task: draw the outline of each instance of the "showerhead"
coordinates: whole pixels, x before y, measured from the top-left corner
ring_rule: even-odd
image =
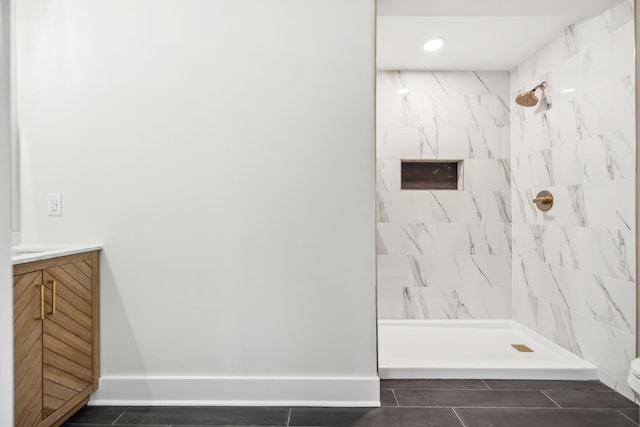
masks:
[[[528,91],[522,94],[521,94],[516,97],[516,103],[521,106],[527,107],[531,107],[536,106],[539,100],[537,96],[535,95],[534,91]]]
[[[543,82],[531,90],[521,94],[516,97],[516,104],[526,107],[532,107],[537,104],[539,100],[535,93],[537,89],[545,90],[547,83]]]

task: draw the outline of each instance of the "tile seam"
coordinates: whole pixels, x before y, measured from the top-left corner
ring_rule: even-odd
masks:
[[[619,409],[616,409],[616,411],[626,418],[633,422],[636,425],[638,425],[638,423],[628,416]]]
[[[116,425],[116,422],[126,413],[129,408],[127,406],[120,415],[115,419],[111,425]]]
[[[400,406],[400,408],[448,408],[471,409],[535,409],[550,409],[554,410],[561,409],[615,409],[613,408],[565,408],[554,406],[465,406],[461,405],[447,406],[427,406],[405,405]]]
[[[455,408],[451,407],[453,408],[451,408],[454,413],[459,421],[463,427],[467,427],[466,426],[462,419],[455,409]]]

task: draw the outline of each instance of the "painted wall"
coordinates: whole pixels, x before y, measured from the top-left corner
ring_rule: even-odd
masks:
[[[13,425],[13,294],[13,287],[11,277],[10,246],[11,239],[10,202],[11,198],[10,189],[10,182],[11,100],[10,77],[11,13],[10,0],[0,0],[0,397],[0,425],[7,426]]]
[[[377,113],[378,210],[377,214],[379,307],[379,317],[385,319],[503,319],[511,317],[510,208],[510,185],[509,76],[507,72],[430,72],[378,71]],[[463,159],[463,190],[400,190],[401,159]],[[401,88],[409,89],[408,95],[395,92]]]
[[[564,34],[511,72],[512,197],[513,203],[513,315],[515,319],[597,366],[602,380],[607,384],[630,396],[626,381],[629,364],[635,353],[636,270],[635,261],[635,114],[634,27],[632,1],[622,0],[601,15],[569,27]],[[547,93],[553,106],[548,110],[516,106],[514,101],[517,94],[538,84],[544,79],[549,83]],[[554,208],[543,215],[530,201],[542,189],[549,189],[555,196]]]
[[[374,201],[374,2],[370,0],[132,0],[115,0],[107,2],[23,0],[18,6],[19,100],[22,159],[22,237],[23,243],[104,242],[101,270],[102,387],[94,401],[105,404],[120,399],[132,403],[233,400],[238,401],[376,404],[379,398],[376,365]],[[63,217],[46,217],[46,193],[61,192]],[[325,390],[316,384],[336,381]],[[336,383],[345,393],[334,394]]]
[[[640,55],[635,55],[635,69],[636,109],[635,113],[636,123],[636,140],[638,133],[638,123],[640,123],[640,112],[637,107],[639,98],[638,91],[638,87],[640,83]],[[640,293],[636,291],[636,357],[640,356],[640,341],[637,334],[638,330],[640,330],[640,316],[637,314],[640,307]],[[636,171],[635,193],[636,197],[636,201],[635,206],[637,210],[639,198],[638,191],[640,188],[640,174]],[[636,23],[640,22],[640,10],[635,6],[635,21]],[[640,26],[636,25],[635,32],[635,40],[640,40]],[[640,262],[638,259],[640,255],[636,248],[635,256],[636,260],[636,272]],[[640,165],[640,152],[636,149],[636,165]],[[636,213],[636,227],[638,223],[637,212]],[[636,229],[636,239],[638,230]]]

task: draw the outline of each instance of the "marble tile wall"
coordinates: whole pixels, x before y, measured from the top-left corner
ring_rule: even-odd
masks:
[[[601,15],[569,27],[556,39],[511,72],[511,130],[513,270],[513,318],[596,365],[604,382],[631,397],[626,381],[629,364],[635,353],[636,272],[635,261],[635,94],[633,1],[625,0],[616,3]],[[548,82],[546,93],[550,108],[543,102],[540,107],[526,108],[514,104],[516,95],[535,86],[543,80]],[[555,206],[546,213],[538,211],[530,200],[542,189],[550,190],[555,196]]]
[[[377,228],[379,318],[386,319],[502,319],[511,317],[511,243],[509,74],[505,72],[413,72],[386,71],[378,73],[377,120],[378,125],[377,152],[378,171]],[[434,159],[463,160],[463,190],[400,190],[400,167],[402,159]],[[409,89],[407,94],[397,94],[399,88]]]

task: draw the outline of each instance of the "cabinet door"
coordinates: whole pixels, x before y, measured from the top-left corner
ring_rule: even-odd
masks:
[[[47,417],[81,392],[92,386],[93,373],[92,312],[92,268],[90,260],[82,260],[46,269],[43,277],[46,288],[45,306],[46,316],[43,325],[43,418]]]
[[[41,287],[43,283],[43,276],[41,271],[14,276],[14,397],[15,425],[21,427],[32,427],[41,422],[43,409],[42,400],[42,335],[43,323],[41,319]]]

